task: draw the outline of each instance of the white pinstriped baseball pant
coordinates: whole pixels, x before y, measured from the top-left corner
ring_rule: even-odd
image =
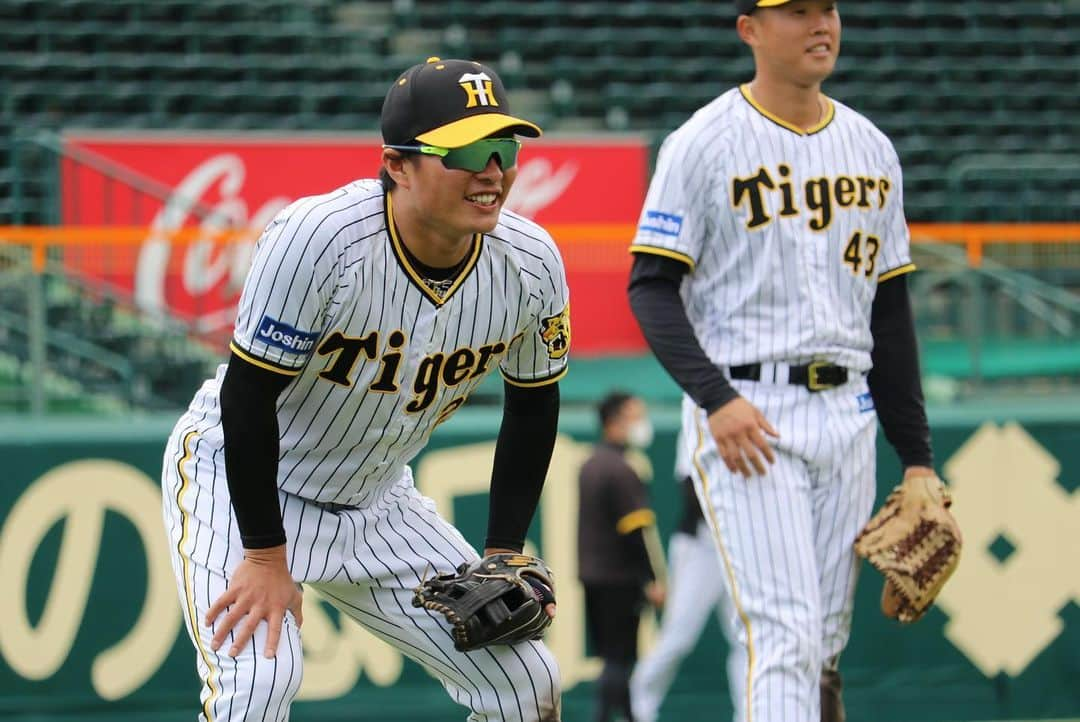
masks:
[[[836,664],[849,636],[858,566],[851,542],[870,516],[876,490],[875,469],[876,414],[866,403],[868,391],[864,377],[857,375],[843,386],[814,393],[796,385],[734,380],[731,384],[764,414],[781,436],[772,442],[777,459],[764,476],[745,477],[727,470],[709,433],[705,412],[684,398],[683,415],[695,487],[719,550],[726,588],[721,601],[732,655],[727,667],[737,722],[820,722],[820,671]]]
[[[280,497],[293,578],[314,588],[341,611],[421,665],[440,680],[452,698],[470,711],[468,720],[478,722],[557,722],[560,716],[560,683],[556,659],[541,641],[491,647],[467,653],[456,652],[444,617],[411,605],[412,592],[426,572],[447,571],[478,555],[457,530],[438,515],[433,502],[416,491],[409,469],[368,507],[331,510],[287,494]],[[261,656],[268,626],[260,624],[254,637],[235,659],[227,655],[228,640],[217,653],[209,648],[215,630],[201,623],[208,608],[226,589],[228,576],[242,558],[242,547],[233,518],[220,453],[207,460],[198,453],[199,437],[178,425],[165,452],[162,484],[164,517],[186,625],[196,650],[198,672],[202,682],[200,721],[288,721],[291,702],[300,687],[303,671],[300,630],[287,612],[276,658],[268,660]]]

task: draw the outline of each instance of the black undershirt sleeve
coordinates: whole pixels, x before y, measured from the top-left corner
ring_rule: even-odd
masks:
[[[627,535],[628,543],[631,555],[635,560],[634,568],[642,570],[643,576],[642,583],[647,583],[655,580],[656,576],[651,559],[649,555],[645,538],[645,529],[648,527],[641,527],[631,532]]]
[[[505,395],[502,421],[496,444],[489,498],[489,516],[485,548],[505,548],[521,551],[539,500],[550,462],[555,440],[559,416],[560,394],[557,382],[538,387],[522,387],[503,382]]]
[[[286,541],[278,497],[277,474],[279,451],[279,432],[276,411],[276,400],[293,377],[261,368],[232,353],[220,391],[221,421],[223,430],[226,479],[243,546],[249,550],[283,545]]]
[[[917,344],[906,274],[879,283],[871,310],[871,332],[873,337],[872,368],[867,377],[868,384],[885,437],[896,451],[904,467],[933,465],[933,457],[921,383]]]
[[[737,393],[724,376],[704,352],[688,318],[679,291],[683,276],[690,270],[686,264],[674,259],[650,253],[635,253],[629,285],[630,305],[648,344],[660,362],[680,387],[707,413],[711,413],[736,397]]]

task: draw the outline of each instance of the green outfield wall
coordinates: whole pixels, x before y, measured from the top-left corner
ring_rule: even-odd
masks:
[[[0,720],[191,720],[196,716],[198,690],[193,653],[184,633],[161,522],[158,482],[164,443],[174,418],[0,420],[0,668]],[[850,719],[882,722],[1080,717],[1080,494],[1080,407],[1071,399],[930,409],[939,464],[952,486],[966,545],[959,570],[928,617],[908,628],[883,619],[876,608],[881,581],[867,568],[860,583],[852,640],[842,660]],[[305,678],[294,720],[451,720],[465,717],[425,672],[308,594],[305,603]],[[556,455],[529,543],[557,570],[560,613],[547,638],[560,661],[565,687],[564,720],[588,720],[593,680],[600,669],[585,641],[581,590],[575,582],[576,471],[597,434],[590,412],[568,411],[563,416]],[[466,408],[441,427],[415,467],[418,484],[476,545],[482,542],[486,512],[485,490],[499,414],[494,410]],[[723,661],[725,647],[714,619],[687,660],[661,713],[664,720],[730,720]],[[658,440],[641,463],[654,469],[651,486],[662,536],[666,539],[676,520],[678,498],[671,478],[677,412],[666,408],[654,411]],[[889,447],[879,445],[879,497],[897,480],[898,466]],[[653,624],[643,629],[642,644],[648,646]]]

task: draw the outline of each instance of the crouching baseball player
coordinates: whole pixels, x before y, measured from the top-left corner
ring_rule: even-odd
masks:
[[[165,520],[182,604],[202,683],[200,720],[285,720],[303,677],[302,586],[314,587],[339,610],[428,669],[473,719],[534,722],[560,719],[560,682],[555,659],[539,638],[555,611],[551,574],[540,561],[520,554],[550,461],[559,410],[558,379],[565,373],[570,336],[564,264],[547,231],[502,207],[516,176],[519,136],[540,136],[538,126],[511,115],[503,84],[492,69],[471,61],[433,59],[404,71],[386,94],[381,120],[384,145],[379,179],[358,180],[328,193],[295,201],[272,221],[259,240],[241,298],[230,358],[198,391],[167,443],[162,481]],[[490,514],[484,560],[417,490],[409,466],[438,424],[447,419],[496,368],[505,380],[505,402],[490,486]],[[500,603],[501,623],[489,623],[446,599],[475,600],[476,589],[490,583],[472,609]]]

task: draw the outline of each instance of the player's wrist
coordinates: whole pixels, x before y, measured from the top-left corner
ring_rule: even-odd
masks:
[[[287,557],[285,544],[271,547],[250,549],[244,548],[244,556],[245,560],[256,564],[267,565],[280,563],[285,564]]]
[[[924,465],[910,465],[905,468],[904,473],[904,479],[921,476],[938,476],[932,467]]]
[[[491,546],[485,546],[483,554],[485,556],[489,556],[493,554],[509,553],[510,554],[521,554],[524,545],[513,546],[505,545],[493,545]]]
[[[707,415],[711,415],[733,401],[741,397],[738,393],[723,376],[720,376],[718,381],[706,390],[698,401],[699,406],[705,410]]]
[[[707,405],[702,406],[705,410],[708,417],[712,417],[719,412],[725,410],[730,410],[732,403],[743,398],[735,389],[729,386],[728,391],[721,397],[717,397]]]

